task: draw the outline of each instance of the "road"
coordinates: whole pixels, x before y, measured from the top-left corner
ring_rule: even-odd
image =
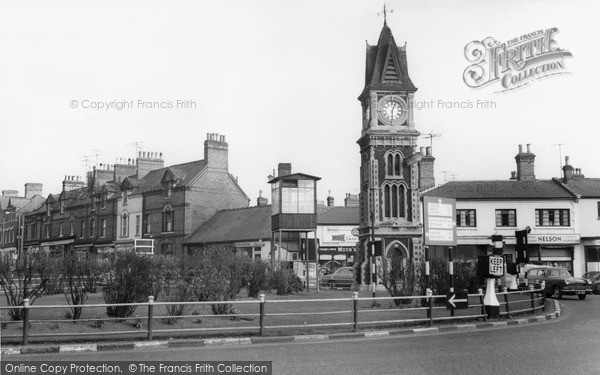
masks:
[[[101,352],[70,354],[19,355],[18,360],[80,360],[111,361],[115,360],[142,361],[148,360],[165,361],[185,360],[190,361],[273,361],[273,374],[482,374],[600,374],[600,296],[593,295],[583,302],[574,297],[566,297],[560,301],[563,313],[560,318],[540,323],[476,331],[415,336],[393,336],[384,338],[339,340],[304,343],[266,344],[229,347],[209,347],[151,350],[145,351]]]

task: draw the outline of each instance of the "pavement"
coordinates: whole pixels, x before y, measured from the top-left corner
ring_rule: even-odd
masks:
[[[381,330],[328,334],[258,337],[189,339],[177,339],[146,341],[91,343],[65,344],[36,344],[24,346],[13,346],[0,348],[0,353],[2,357],[11,355],[51,353],[69,353],[80,352],[138,350],[166,348],[198,347],[211,346],[234,346],[271,343],[314,342],[331,340],[371,338],[389,336],[404,336],[447,333],[447,332],[472,331],[485,329],[506,328],[517,325],[534,324],[558,318],[561,314],[561,309],[557,300],[547,299],[554,303],[554,312],[527,318],[502,320],[468,324],[445,325],[434,327],[403,329]]]

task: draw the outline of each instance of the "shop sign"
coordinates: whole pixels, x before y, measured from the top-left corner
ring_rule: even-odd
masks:
[[[534,234],[536,235],[529,234],[527,238],[529,244],[580,244],[580,236],[577,234]]]

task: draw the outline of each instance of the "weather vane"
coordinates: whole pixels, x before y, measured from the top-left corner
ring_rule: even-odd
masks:
[[[385,3],[384,2],[383,11],[378,13],[378,17],[379,16],[383,14],[384,18],[384,24],[387,24],[387,12]],[[389,13],[393,13],[393,10],[390,10]]]

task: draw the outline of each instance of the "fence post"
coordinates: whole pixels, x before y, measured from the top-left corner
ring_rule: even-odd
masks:
[[[484,298],[483,289],[479,288],[478,291],[481,307],[481,315],[483,315],[485,321],[487,322],[488,318],[486,312],[485,313]]]
[[[530,291],[531,301],[531,313],[534,314],[535,314],[535,305],[534,290],[532,290]]]
[[[433,307],[433,297],[432,299],[433,294],[432,290],[428,288],[427,287],[426,292],[428,304],[427,317],[430,321],[430,326],[433,326],[433,313],[432,315]]]
[[[147,325],[148,331],[147,338],[149,341],[152,340],[153,322],[153,307],[154,297],[149,295],[148,300],[148,321]]]
[[[504,296],[506,311],[508,320],[509,319],[511,318],[509,303],[508,295],[505,290],[505,292]]]
[[[355,333],[358,329],[358,292],[353,292],[352,296],[353,304],[353,323],[354,331]]]
[[[23,346],[27,345],[28,343],[29,320],[30,299],[26,297],[23,301],[23,311],[22,315],[23,319],[23,338],[22,342]]]
[[[263,337],[264,331],[264,327],[265,307],[265,294],[259,294],[259,299],[260,303],[259,310],[260,315],[259,320],[259,324],[260,326],[259,331],[259,335]]]

